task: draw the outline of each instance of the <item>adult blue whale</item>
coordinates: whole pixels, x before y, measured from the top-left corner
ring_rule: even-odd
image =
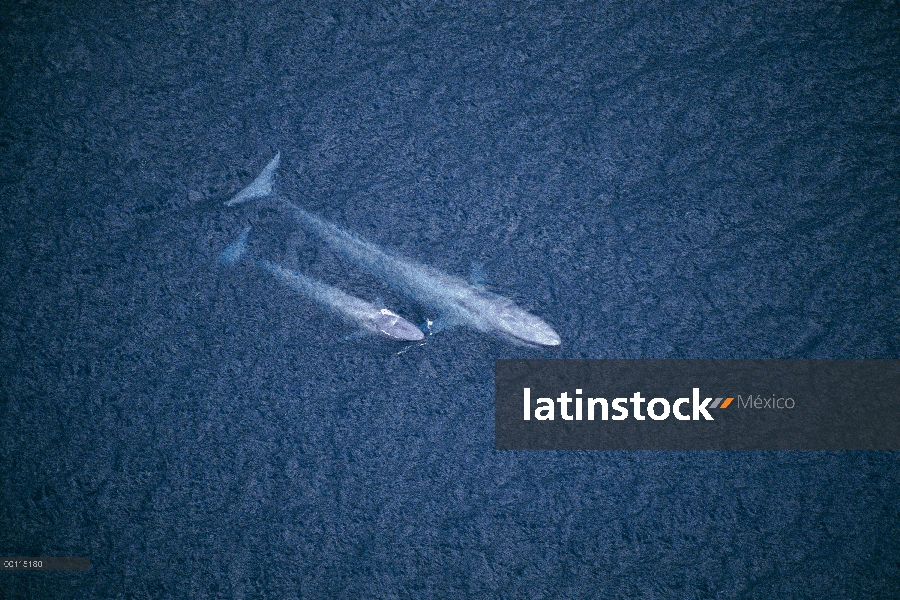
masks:
[[[307,296],[322,306],[337,313],[358,325],[367,332],[380,334],[396,340],[405,341],[418,341],[424,338],[423,332],[416,326],[400,316],[385,308],[379,308],[361,299],[346,293],[339,289],[264,259],[256,259],[247,253],[247,240],[251,228],[247,226],[241,233],[238,238],[221,253],[218,262],[222,264],[234,264],[246,255],[262,269],[297,291]]]
[[[309,230],[316,234],[334,250],[349,260],[412,299],[435,310],[440,314],[443,327],[469,326],[481,331],[494,333],[518,343],[540,346],[559,346],[561,342],[559,335],[549,324],[519,307],[507,298],[472,285],[462,279],[407,259],[385,250],[342,229],[281,198],[281,203]]]

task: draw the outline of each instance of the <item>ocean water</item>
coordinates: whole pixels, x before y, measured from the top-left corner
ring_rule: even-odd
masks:
[[[900,457],[897,452],[506,452],[493,449],[493,360],[501,358],[900,358],[900,38],[898,3],[619,2],[397,3],[63,3],[3,2],[0,16],[0,555],[91,557],[90,571],[0,574],[0,598],[896,598],[900,588]],[[353,336],[353,327],[249,265],[218,266],[215,257],[251,222],[255,251],[421,322],[437,316],[342,261],[270,205],[223,207],[280,150],[279,195],[383,247],[460,277],[482,263],[489,287],[552,324],[563,340],[560,349],[523,348],[470,329],[451,329],[407,345]]]

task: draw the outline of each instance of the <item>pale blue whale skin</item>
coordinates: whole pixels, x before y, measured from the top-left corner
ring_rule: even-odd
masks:
[[[561,339],[555,330],[541,319],[516,306],[510,299],[494,294],[461,279],[386,251],[312,214],[287,200],[279,199],[284,206],[305,226],[320,237],[337,252],[414,300],[439,312],[445,328],[463,324],[488,333],[495,333],[516,343],[536,346],[555,347],[560,345]],[[280,158],[279,152],[253,182],[225,204],[230,206],[272,195],[274,177]]]
[[[275,174],[280,161],[280,151],[266,166],[257,178],[224,204],[230,206],[266,197],[272,194]]]
[[[350,319],[368,332],[381,334],[400,341],[421,341],[424,337],[423,332],[412,323],[385,308],[378,308],[372,304],[342,291],[336,288],[266,260],[258,260],[256,264],[290,287],[308,296],[321,305],[334,310]]]
[[[385,308],[379,308],[368,302],[346,293],[339,289],[312,278],[308,277],[267,260],[255,258],[247,254],[247,239],[251,228],[247,226],[241,233],[239,237],[220,254],[218,264],[234,264],[246,255],[258,266],[288,286],[310,298],[320,305],[339,314],[357,325],[367,332],[380,334],[399,341],[421,341],[424,337],[423,332],[412,323]]]
[[[282,203],[298,220],[340,254],[414,300],[439,312],[447,326],[466,325],[484,332],[496,333],[515,342],[529,345],[550,347],[559,346],[561,341],[556,331],[541,319],[518,307],[509,299],[471,285],[462,279],[409,260],[384,250],[308,212],[292,203],[282,199]]]

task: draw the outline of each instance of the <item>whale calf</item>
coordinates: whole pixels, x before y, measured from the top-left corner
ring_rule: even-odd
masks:
[[[218,262],[224,265],[234,264],[246,256],[263,270],[272,275],[283,283],[306,296],[325,308],[342,316],[368,332],[380,334],[392,339],[402,341],[421,341],[424,337],[423,332],[412,323],[386,308],[379,308],[368,302],[327,284],[267,260],[259,259],[249,255],[247,248],[247,240],[251,229],[248,225],[241,233],[237,239],[220,254]]]

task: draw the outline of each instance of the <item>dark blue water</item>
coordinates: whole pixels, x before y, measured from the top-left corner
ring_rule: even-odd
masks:
[[[95,3],[3,2],[0,15],[0,555],[92,557],[88,572],[0,573],[0,597],[17,598],[896,598],[900,587],[900,465],[897,453],[699,452],[500,452],[493,450],[493,360],[512,357],[677,358],[900,358],[900,9],[896,3],[391,3]],[[417,322],[435,316],[343,262],[270,208],[222,208],[222,203],[253,178],[278,150],[283,154],[277,189],[296,203],[378,244],[458,276],[483,262],[490,287],[553,324],[564,341],[559,350],[524,349],[469,329],[447,330],[418,347],[347,338],[353,328],[250,267],[218,268],[215,256],[252,220],[268,256],[371,300],[376,297]]]

